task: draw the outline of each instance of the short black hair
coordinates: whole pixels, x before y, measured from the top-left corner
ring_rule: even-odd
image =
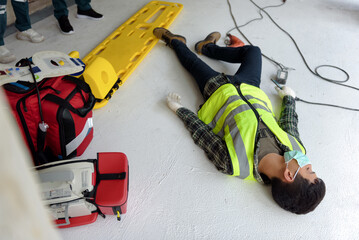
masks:
[[[301,175],[297,175],[295,179],[292,183],[288,183],[284,182],[278,178],[271,178],[272,188],[272,194],[273,198],[278,205],[284,209],[291,212],[298,214],[305,214],[310,212],[314,210],[322,200],[324,198],[326,190],[325,184],[323,180],[319,178],[315,179],[314,183],[312,183],[307,179],[303,178]]]

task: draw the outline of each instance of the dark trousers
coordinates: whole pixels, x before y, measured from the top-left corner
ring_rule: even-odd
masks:
[[[67,7],[66,0],[52,0],[53,5],[54,9],[54,15],[56,19],[58,19],[63,16],[68,16],[68,9]],[[76,3],[79,10],[86,11],[91,9],[91,5],[90,4],[91,0],[75,0],[75,4]]]
[[[16,17],[15,26],[19,31],[25,31],[31,28],[31,24],[29,14],[28,1],[22,2],[11,0],[11,3]],[[4,39],[3,39],[5,32],[7,24],[7,11],[6,7],[7,3],[7,0],[0,0],[0,46],[4,45]]]
[[[211,58],[231,63],[241,63],[240,67],[234,75],[226,75],[230,81],[234,84],[246,83],[258,87],[260,86],[261,70],[262,65],[261,52],[259,48],[251,45],[236,48],[226,47],[221,47],[214,44],[207,44],[202,49],[202,54]],[[205,63],[192,52],[188,48],[185,44],[178,40],[174,39],[171,44],[179,60],[183,66],[195,79],[200,90],[203,96],[204,87],[209,79],[220,74],[220,73],[214,70]]]

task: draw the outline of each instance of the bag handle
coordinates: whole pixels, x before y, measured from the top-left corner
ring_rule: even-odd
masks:
[[[78,88],[89,94],[89,97],[85,104],[82,108],[76,108],[72,106],[69,102],[55,95],[51,94],[47,94],[44,99],[55,103],[82,117],[84,117],[92,110],[94,106],[96,101],[94,95],[93,95],[89,86],[85,81],[71,76],[64,76],[63,78],[64,80],[68,80],[72,82],[77,85]]]
[[[78,78],[71,76],[67,75],[62,78],[65,80],[66,80],[70,81],[74,83],[81,89],[85,92],[88,93],[92,93],[90,88],[89,86],[84,80],[82,76],[79,78]]]
[[[78,115],[82,117],[85,117],[93,108],[95,104],[95,97],[91,94],[90,94],[88,99],[83,108],[76,108],[72,106],[69,102],[57,96],[52,94],[47,94],[44,99],[55,103],[61,106]]]

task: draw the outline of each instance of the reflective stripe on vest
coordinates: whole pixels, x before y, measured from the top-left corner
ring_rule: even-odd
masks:
[[[232,161],[233,175],[246,179],[254,179],[253,174],[253,162],[258,120],[250,106],[240,97],[236,88],[231,84],[226,84],[218,88],[206,102],[198,112],[199,118],[211,127],[216,134],[225,140]],[[286,145],[289,149],[293,149],[305,152],[304,148],[300,144],[295,138],[282,130],[277,123],[272,112],[272,107],[268,98],[262,90],[253,86],[245,84],[241,84],[241,89],[244,96],[256,110],[259,114],[264,122],[268,127],[277,137],[282,144]]]

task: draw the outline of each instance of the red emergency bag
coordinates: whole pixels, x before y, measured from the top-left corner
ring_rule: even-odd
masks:
[[[55,162],[36,167],[37,172],[40,180],[40,187],[44,203],[49,206],[50,212],[59,228],[65,228],[78,226],[93,223],[97,218],[98,214],[104,217],[107,215],[116,215],[119,221],[122,214],[126,213],[127,209],[127,202],[129,183],[129,170],[127,157],[124,153],[118,152],[106,152],[104,153],[98,153],[97,159],[79,160],[67,160]]]
[[[4,87],[10,106],[28,146],[32,154],[35,165],[39,165],[56,160],[66,159],[81,155],[85,150],[93,138],[93,131],[92,110],[95,103],[95,99],[88,84],[81,79],[69,76],[60,76],[62,77],[47,78],[36,84],[28,82],[20,82],[5,84]]]

